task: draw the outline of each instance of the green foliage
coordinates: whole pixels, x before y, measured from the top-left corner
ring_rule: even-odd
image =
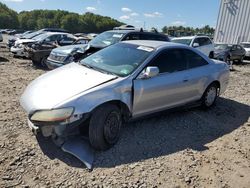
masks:
[[[0,28],[11,28],[29,30],[40,29],[48,27],[53,28],[62,28],[75,33],[80,32],[84,33],[95,32],[99,33],[104,31],[109,30],[124,24],[114,19],[91,13],[86,13],[82,15],[66,11],[58,10],[43,10],[23,11],[18,14],[12,10],[11,10],[4,4],[0,3]]]
[[[183,33],[188,35],[192,34],[190,35],[200,34],[213,35],[215,31],[216,30],[208,25],[205,26],[201,28],[186,27],[182,26],[168,26],[170,27],[164,26],[162,29],[163,32],[166,33],[170,34]]]
[[[0,28],[7,28],[11,29],[20,27],[19,26],[18,19],[18,14],[14,11],[10,9],[4,4],[0,2]]]

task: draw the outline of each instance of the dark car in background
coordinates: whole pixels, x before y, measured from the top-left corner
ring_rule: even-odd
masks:
[[[24,52],[27,53],[28,53],[28,57],[32,60],[33,64],[36,65],[45,67],[46,66],[45,63],[52,49],[57,48],[55,47],[69,45],[75,42],[77,39],[78,38],[73,35],[68,33],[54,32],[48,32],[43,34],[40,40],[36,41],[33,43],[28,43],[24,48]]]
[[[221,60],[228,63],[228,64],[232,64],[232,62],[237,61],[242,63],[245,56],[246,52],[244,48],[240,45],[234,44],[221,44],[217,43],[216,45],[215,43],[215,47],[214,58],[220,60]]]
[[[168,42],[170,41],[168,37],[166,35],[154,32],[145,32],[141,30],[110,30],[112,31],[107,31],[102,33],[98,35],[93,39],[86,45],[73,45],[64,47],[60,47],[53,50],[48,58],[46,63],[49,69],[53,69],[64,65],[70,63],[74,61],[78,61],[86,57],[91,54],[96,52],[106,47],[119,42],[121,41],[134,40],[148,40],[163,41]]]

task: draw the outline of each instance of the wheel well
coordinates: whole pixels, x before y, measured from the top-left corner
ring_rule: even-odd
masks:
[[[214,51],[211,51],[208,56],[211,60],[212,59],[214,58]]]
[[[213,81],[210,85],[214,84],[218,86],[219,90],[220,88],[220,83],[217,79],[216,81]]]
[[[207,88],[212,85],[215,84],[218,88],[218,96],[220,93],[220,88],[221,86],[219,81],[217,80],[213,81],[213,82],[209,84]]]
[[[92,112],[96,109],[103,105],[110,104],[116,105],[121,111],[122,116],[124,121],[126,121],[130,118],[131,114],[131,113],[127,105],[121,101],[117,100],[112,100],[114,101],[109,101],[102,104],[96,107]]]

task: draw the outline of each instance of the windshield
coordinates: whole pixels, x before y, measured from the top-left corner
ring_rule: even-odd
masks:
[[[28,39],[32,39],[32,38],[37,36],[43,33],[39,32],[31,32],[33,33],[26,34],[22,37]]]
[[[45,34],[41,34],[37,36],[32,38],[33,39],[37,41],[39,41],[43,40],[49,36],[47,33],[43,33]]]
[[[190,44],[192,40],[193,39],[172,39],[172,42],[177,43],[183,44],[186,45],[190,45]]]
[[[89,42],[90,45],[94,47],[99,47],[103,48],[105,47],[113,44],[119,42],[123,35],[122,33],[114,32],[105,32],[103,33],[102,33],[98,35],[93,39]]]
[[[215,49],[218,50],[225,50],[229,48],[230,47],[226,44],[215,44]]]
[[[250,48],[250,43],[243,43],[240,45],[244,48]]]
[[[139,65],[145,61],[154,50],[154,49],[150,47],[140,46],[130,44],[122,43],[118,43],[95,53],[82,60],[80,63],[88,67],[109,73],[124,77],[132,73]]]

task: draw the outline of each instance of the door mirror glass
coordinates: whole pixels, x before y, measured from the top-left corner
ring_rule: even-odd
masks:
[[[194,48],[199,47],[199,43],[193,43],[193,46]]]
[[[155,66],[150,66],[148,67],[140,74],[138,78],[141,79],[146,79],[154,77],[158,75],[159,73],[159,68]]]

